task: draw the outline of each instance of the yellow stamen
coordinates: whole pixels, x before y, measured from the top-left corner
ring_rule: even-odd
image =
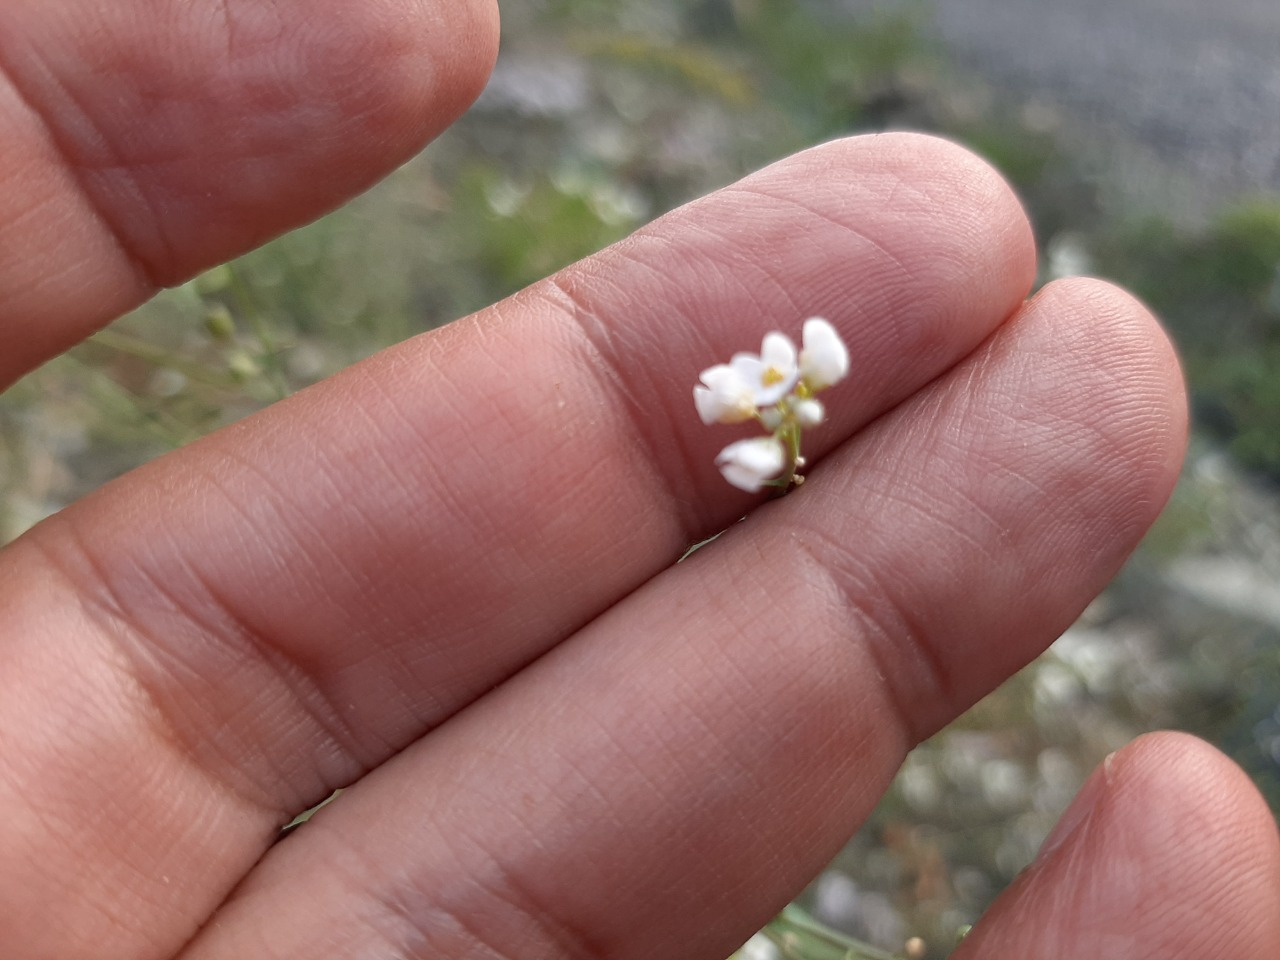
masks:
[[[784,374],[775,367],[767,367],[762,376],[762,383],[766,386],[771,386],[781,382],[785,379]]]

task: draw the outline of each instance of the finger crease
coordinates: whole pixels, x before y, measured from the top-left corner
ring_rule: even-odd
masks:
[[[609,326],[559,273],[546,279],[539,289],[549,288],[557,295],[547,297],[565,317],[571,320],[592,361],[588,366],[602,387],[618,398],[632,432],[641,448],[641,458],[651,481],[651,486],[663,495],[685,541],[703,536],[703,532],[696,516],[695,498],[681,490],[697,475],[691,465],[691,456],[681,443],[675,443],[684,481],[678,482],[664,466],[671,452],[668,444],[660,444],[656,437],[678,438],[679,430],[660,430],[662,426],[670,427],[671,417],[661,404],[643,403],[624,371],[618,351],[613,344]],[[663,412],[662,423],[656,428],[653,423],[655,407]],[[653,390],[654,396],[661,396],[661,391]]]
[[[73,160],[72,152],[57,128],[37,106],[34,96],[18,79],[19,72],[6,64],[6,45],[0,41],[0,74],[20,102],[38,122],[45,132],[48,143],[67,172],[91,217],[99,224],[119,252],[124,263],[138,285],[154,291],[162,286],[146,259],[140,255],[124,230],[107,212],[85,180],[82,164]],[[91,116],[45,63],[34,47],[28,47],[40,70],[74,108],[80,120],[88,126],[103,149],[110,150],[110,141],[93,121]],[[153,204],[132,176],[130,193],[146,206],[151,219],[158,227],[161,221]],[[113,155],[112,166],[128,176],[129,166]],[[167,239],[161,238],[168,247]]]
[[[874,572],[849,556],[847,549],[836,543],[820,529],[808,528],[793,541],[805,565],[828,585],[848,619],[854,623],[853,637],[871,660],[879,676],[880,686],[914,746],[933,732],[920,718],[922,704],[928,704],[927,713],[932,717],[956,699],[946,679],[947,671],[917,617],[882,585]],[[858,565],[860,584],[866,586],[889,611],[889,615],[875,611],[872,604],[858,595],[849,585],[854,576],[836,568],[835,561],[821,554],[828,551]],[[820,546],[809,543],[810,538],[819,541]]]

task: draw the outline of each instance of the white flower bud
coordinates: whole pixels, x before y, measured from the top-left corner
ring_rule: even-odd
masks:
[[[815,399],[803,399],[794,403],[792,410],[796,420],[803,428],[811,428],[819,425],[825,420],[825,409],[822,403]]]
[[[759,491],[766,481],[773,479],[781,473],[786,463],[786,454],[782,443],[774,437],[764,437],[737,441],[725,447],[716,458],[716,462],[727,481],[734,486],[751,493]]]
[[[824,318],[814,317],[805,321],[802,333],[803,346],[799,358],[800,374],[805,384],[812,390],[820,390],[841,380],[849,371],[850,360],[847,348],[833,326]]]
[[[781,425],[785,416],[777,406],[772,407],[768,407],[760,411],[760,417],[762,425],[771,432],[777,430]]]

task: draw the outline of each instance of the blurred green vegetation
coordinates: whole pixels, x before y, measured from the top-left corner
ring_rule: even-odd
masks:
[[[1280,477],[1280,198],[1259,198],[1230,208],[1202,228],[1192,231],[1155,218],[1123,225],[1102,237],[1099,245],[1109,269],[1148,301],[1163,318],[1182,349],[1199,425],[1227,443],[1240,462],[1278,481]]]
[[[1280,478],[1280,198],[1260,197],[1193,225],[1103,205],[1097,182],[1052,129],[955,70],[926,38],[927,5],[851,20],[834,3],[761,0],[659,0],[625,6],[606,0],[546,0],[506,9],[506,40],[498,75],[478,107],[432,147],[376,189],[328,217],[158,298],[19,384],[0,401],[0,542],[118,473],[305,386],[381,348],[480,308],[621,237],[660,213],[806,145],[849,132],[905,127],[936,131],[967,143],[1006,173],[1030,208],[1044,252],[1043,279],[1080,267],[1118,279],[1164,316],[1184,356],[1199,426],[1260,477]],[[1280,658],[1273,636],[1253,625],[1233,635],[1194,603],[1178,609],[1181,628],[1158,644],[1141,629],[1153,606],[1170,604],[1158,588],[1158,568],[1190,550],[1223,548],[1221,522],[1237,489],[1186,485],[1095,621],[1123,638],[1127,659],[1110,660],[1088,630],[919,750],[875,817],[838,864],[865,889],[880,890],[908,931],[945,945],[1025,863],[1060,807],[1094,763],[1137,731],[1170,724],[1208,735],[1244,764],[1280,810],[1278,686]]]

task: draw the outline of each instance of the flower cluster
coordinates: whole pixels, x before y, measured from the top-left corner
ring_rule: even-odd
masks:
[[[792,339],[776,331],[765,335],[760,354],[737,353],[729,363],[713,366],[700,373],[700,385],[694,387],[694,402],[704,424],[758,421],[770,436],[737,441],[724,448],[715,460],[729,484],[752,493],[768,485],[783,491],[804,481],[798,470],[805,465],[800,453],[801,430],[819,425],[825,418],[825,407],[813,395],[844,378],[849,368],[849,352],[833,326],[821,317],[806,319],[802,333],[802,347],[798,353]]]

